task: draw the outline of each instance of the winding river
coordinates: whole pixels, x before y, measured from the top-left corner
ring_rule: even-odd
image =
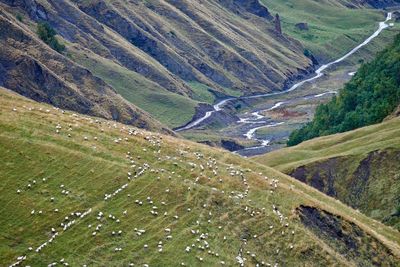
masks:
[[[314,76],[303,80],[293,85],[288,89],[283,91],[247,96],[227,98],[213,105],[213,110],[209,111],[203,116],[191,122],[183,127],[176,129],[176,131],[185,131],[200,125],[207,119],[211,117],[215,113],[223,110],[224,106],[229,102],[233,100],[241,100],[259,98],[279,95],[288,93],[297,89],[304,84],[318,79],[324,75],[325,70],[334,65],[343,61],[363,47],[371,42],[375,38],[385,29],[390,26],[386,23],[392,19],[392,12],[388,13],[385,21],[379,23],[379,26],[377,30],[363,42],[354,48],[349,52],[340,58],[336,60],[321,66],[316,70]],[[259,121],[266,118],[261,113],[265,111],[270,111],[290,102],[289,100],[285,102],[276,102],[271,108],[251,113],[252,117],[248,118],[243,118],[238,121],[238,123],[243,123],[259,125],[260,124],[266,124],[264,125],[255,127],[250,129],[244,136],[248,139],[256,140],[260,142],[260,146],[249,148],[247,149],[253,149],[269,145],[269,140],[260,140],[255,137],[255,132],[259,129],[269,127],[274,127],[283,124],[278,122],[268,123],[264,120]],[[330,91],[325,93],[316,95],[308,96],[309,98],[316,97],[321,97],[327,94],[335,94],[338,92]]]

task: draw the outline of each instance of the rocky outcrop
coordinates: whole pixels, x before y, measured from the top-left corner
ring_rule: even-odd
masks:
[[[309,30],[309,28],[308,23],[303,22],[295,24],[295,27],[300,30],[305,31]]]
[[[331,171],[337,166],[336,159],[332,159],[325,161],[323,166],[325,171],[323,175],[319,172],[315,172],[311,174],[306,166],[302,166],[295,169],[290,175],[303,182],[308,184],[332,197],[336,197],[337,195],[336,189],[334,185],[335,179],[335,174]]]
[[[281,35],[282,33],[281,23],[279,14],[276,14],[275,17],[274,23],[275,27],[275,31],[279,34]]]
[[[240,150],[245,148],[244,146],[240,144],[236,141],[232,139],[221,139],[223,140],[213,141],[199,141],[199,143],[205,144],[214,147],[221,147],[227,150],[232,152]]]
[[[354,8],[363,7],[368,6],[366,7],[380,8],[384,8],[398,5],[398,1],[394,0],[352,0],[350,1],[346,1],[345,5],[350,8]]]
[[[184,61],[180,56],[170,52],[167,47],[163,42],[159,42],[156,38],[152,36],[150,30],[146,31],[129,19],[124,16],[110,5],[103,1],[99,1],[89,5],[85,4],[80,4],[79,7],[81,10],[101,23],[116,31],[128,41],[156,60],[162,65],[168,69],[174,74],[184,80],[191,81],[197,80],[191,65]]]
[[[399,22],[400,20],[400,12],[399,11],[395,11],[394,13],[393,11],[393,17],[396,22]]]
[[[63,37],[67,40],[74,43],[82,50],[88,50],[97,56],[110,60],[114,60],[128,69],[136,72],[140,75],[155,82],[170,91],[180,94],[187,94],[190,88],[172,73],[164,68],[159,62],[145,57],[145,55],[140,49],[135,46],[129,45],[129,41],[117,36],[108,29],[107,26],[98,21],[94,18],[83,12],[78,8],[80,7],[69,1],[52,1],[47,9],[48,17],[48,21],[57,31]],[[104,5],[100,5],[99,12],[104,13],[106,16],[110,10],[100,8]],[[117,20],[118,25],[125,25],[123,20]],[[92,1],[94,6],[97,2]]]
[[[41,4],[38,4],[36,0],[3,0],[3,3],[4,2],[12,7],[16,8],[20,8],[24,10],[28,13],[30,17],[35,19],[38,20],[47,20],[48,18],[46,10]]]
[[[398,1],[394,0],[363,0],[361,1],[375,8],[383,8],[392,6],[397,5],[398,5]]]
[[[244,146],[239,144],[233,140],[221,140],[221,146],[225,149],[226,149],[230,151],[235,151],[240,150],[245,148]]]

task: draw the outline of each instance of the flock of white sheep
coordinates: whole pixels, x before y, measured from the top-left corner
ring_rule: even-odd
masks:
[[[167,225],[163,228],[164,235],[160,236],[155,248],[156,253],[164,253],[164,246],[174,239],[174,227],[179,223],[180,217],[185,215],[176,213],[170,214],[166,207],[170,204],[166,201],[159,201],[154,197],[149,196],[145,199],[131,199],[132,185],[136,180],[151,177],[158,181],[165,179],[179,181],[183,184],[188,179],[184,179],[173,170],[153,167],[162,162],[170,162],[174,169],[189,169],[191,173],[197,174],[187,185],[187,194],[201,184],[212,182],[211,192],[222,194],[244,208],[242,212],[251,218],[266,212],[266,208],[258,209],[251,206],[251,201],[248,197],[252,189],[246,176],[246,171],[233,165],[227,166],[218,162],[215,158],[206,156],[199,152],[190,152],[190,148],[184,145],[176,148],[176,155],[166,155],[161,153],[163,145],[163,137],[158,134],[154,134],[98,119],[94,119],[74,114],[69,115],[74,122],[66,123],[58,122],[55,127],[54,132],[58,135],[64,134],[69,140],[90,142],[93,149],[97,149],[100,140],[106,138],[103,132],[118,130],[122,133],[120,137],[113,137],[113,142],[115,146],[125,145],[129,149],[129,141],[133,138],[142,138],[148,143],[139,149],[143,151],[134,157],[132,152],[126,152],[125,156],[130,170],[126,175],[126,181],[110,192],[105,192],[103,198],[98,200],[108,203],[115,198],[124,197],[139,209],[147,209],[151,217],[156,218],[161,216],[174,218],[175,223]],[[217,232],[221,232],[218,243],[227,242],[228,238],[224,231],[224,226],[213,213],[211,205],[206,198],[200,207],[188,206],[184,211],[188,213],[201,209],[199,216],[194,225],[188,229],[192,238],[187,244],[182,244],[182,252],[193,256],[200,263],[205,261],[209,257],[217,258],[220,265],[225,265],[227,261],[218,251],[219,247],[210,245],[215,241],[216,235],[201,229],[203,225],[212,225],[215,220]],[[103,229],[104,222],[111,221],[119,224],[130,215],[128,209],[122,212],[121,217],[111,214],[107,214],[95,207],[83,211],[72,212],[65,216],[63,221],[50,228],[51,237],[35,248],[29,247],[26,254],[18,257],[10,267],[19,266],[33,253],[39,254],[53,243],[58,236],[62,235],[77,223],[84,223],[85,218],[94,213],[98,223],[87,225],[91,230],[91,239],[101,234],[106,234]],[[240,266],[245,266],[248,260],[252,259],[256,266],[277,266],[277,263],[271,263],[257,259],[256,253],[250,251],[242,252],[249,239],[257,239],[259,235],[255,234],[245,238],[239,238],[242,245],[235,260]],[[78,124],[84,122],[99,127],[98,136],[91,137],[87,134],[80,135],[73,133]],[[146,235],[147,229],[136,227],[132,229],[118,229],[111,231],[110,236],[115,237],[122,236],[127,232],[135,233],[138,238]],[[227,179],[236,179],[240,181],[242,190],[234,190],[226,193],[222,188]],[[273,205],[270,213],[277,217],[282,227],[289,228],[288,218],[280,212],[277,206]],[[279,180],[266,177],[261,173],[256,174],[263,178],[272,195],[279,186]],[[16,189],[17,195],[23,195],[26,191],[33,190],[38,186],[39,182],[35,180],[30,180],[25,186]],[[146,162],[141,158],[141,153],[154,154],[154,162]],[[62,183],[59,187],[61,195],[67,196],[74,190],[70,190]],[[165,186],[163,194],[172,201],[178,196],[171,195],[171,189]],[[65,259],[52,261],[48,266],[69,265]],[[40,216],[46,211],[34,209],[30,211],[31,216]],[[150,244],[143,244],[143,250],[152,254]],[[114,248],[114,253],[120,253],[124,251],[124,246],[118,246]],[[53,114],[50,109],[40,111],[57,115],[61,110],[55,108]],[[49,202],[54,202],[58,197],[54,195],[49,198]],[[53,210],[53,212],[61,213],[63,208],[59,207]],[[232,178],[220,174],[223,165],[223,171]],[[46,183],[50,178],[42,178],[41,183]],[[272,222],[268,229],[263,232],[274,229]],[[180,266],[187,266],[190,264],[182,261]],[[149,263],[140,263],[141,266],[149,266]],[[282,230],[282,236],[290,232]],[[137,266],[133,261],[128,266]],[[34,112],[35,108],[24,108]],[[14,107],[14,113],[20,110]],[[289,244],[289,248],[293,249],[293,244]],[[293,229],[290,234],[295,234]],[[125,191],[129,192],[123,195]]]

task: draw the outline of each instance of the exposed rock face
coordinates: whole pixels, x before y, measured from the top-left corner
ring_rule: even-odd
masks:
[[[393,17],[397,23],[398,22],[400,21],[400,12],[398,11],[394,12],[393,13]]]
[[[259,2],[259,0],[219,0],[223,5],[227,7],[231,10],[236,13],[238,13],[242,10],[250,13],[260,17],[269,19],[269,20],[273,19],[273,18],[266,7]]]
[[[13,17],[6,12],[0,11],[0,67],[0,86],[10,89],[37,101],[48,103],[60,108],[72,110],[80,113],[97,116],[130,124],[143,128],[159,131],[170,132],[146,113],[126,101],[102,80],[94,76],[87,70],[74,63],[63,55],[54,51],[42,42],[26,27],[16,24]]]
[[[395,0],[353,0],[349,2],[346,2],[346,6],[350,8],[356,8],[362,6],[367,6],[375,8],[383,8],[398,5],[398,2]]]
[[[400,229],[400,214],[396,215],[397,210],[400,205],[400,189],[392,186],[400,183],[400,167],[397,162],[400,162],[400,151],[395,150],[378,151],[372,152],[362,158],[353,157],[337,157],[299,167],[288,174],[293,177],[316,188],[317,189],[333,197],[337,198],[355,209],[359,209],[366,214],[374,218],[396,227]],[[353,163],[358,162],[358,164]]]
[[[364,2],[369,5],[375,8],[383,8],[395,5],[398,5],[398,1],[392,0],[362,0],[362,2]]]
[[[297,209],[301,222],[315,234],[320,239],[344,257],[348,262],[346,264],[357,266],[385,266],[381,262],[386,262],[390,266],[396,266],[397,259],[387,247],[381,243],[374,237],[352,222],[348,221],[341,217],[315,207],[305,206],[301,206]]]
[[[278,34],[282,34],[282,31],[280,17],[278,13],[277,15],[276,13],[274,22],[275,26],[275,30]]]
[[[46,10],[45,9],[42,5],[37,3],[36,0],[3,0],[3,2],[13,7],[18,7],[23,9],[26,10],[30,17],[40,20],[46,20],[48,19]]]
[[[221,146],[225,149],[229,150],[230,151],[235,151],[239,150],[244,149],[244,146],[243,146],[239,144],[233,140],[221,140]]]
[[[295,26],[297,29],[305,31],[309,30],[309,28],[308,23],[302,22],[301,23],[297,23]]]
[[[161,42],[159,42],[149,33],[137,26],[111,6],[104,2],[100,1],[90,5],[84,5],[86,4],[79,5],[80,9],[87,14],[103,24],[113,29],[135,46],[155,59],[170,70],[174,74],[185,80],[191,81],[196,79],[192,67],[180,57],[168,52],[168,47]]]

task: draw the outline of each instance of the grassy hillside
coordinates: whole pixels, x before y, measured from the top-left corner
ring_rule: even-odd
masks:
[[[191,120],[195,112],[195,108],[200,102],[169,91],[157,84],[136,73],[117,64],[91,54],[89,57],[83,53],[77,52],[72,56],[73,60],[89,69],[96,75],[112,86],[120,95],[130,102],[153,115],[156,119],[172,128],[182,125]]]
[[[54,263],[67,263],[72,266],[126,266],[130,265],[169,266],[199,266],[234,265],[244,259],[247,265],[266,264],[288,266],[323,266],[379,264],[397,266],[400,258],[400,233],[372,220],[315,190],[272,169],[219,150],[166,136],[143,131],[110,121],[78,115],[28,100],[1,88],[0,94],[0,176],[2,180],[0,191],[0,265],[4,266],[22,260],[24,265],[45,266]]]
[[[267,8],[255,0],[245,3],[233,4],[229,1],[206,1],[202,6],[191,0],[179,1],[140,1],[136,2],[97,0],[83,1],[77,0],[71,1],[67,0],[59,1],[39,0],[29,5],[24,2],[7,1],[0,4],[1,16],[9,21],[10,25],[4,25],[4,40],[15,37],[11,35],[13,27],[23,27],[27,34],[36,35],[37,25],[44,21],[50,30],[59,34],[54,40],[58,40],[63,49],[58,57],[65,57],[82,66],[112,87],[127,100],[143,109],[171,128],[184,124],[192,118],[200,102],[212,103],[217,96],[249,94],[256,91],[268,91],[281,89],[286,80],[309,71],[312,62],[304,56],[302,46],[295,40],[280,35],[275,32],[272,18]],[[28,55],[47,67],[52,67],[53,61],[48,62],[40,49],[31,54],[31,44],[22,42],[22,50],[28,51]],[[56,72],[62,78],[68,77],[70,83],[79,88],[81,84],[77,75],[67,71],[63,74]],[[6,48],[17,50],[15,43],[3,43]],[[18,88],[10,82],[8,88],[19,92]],[[68,65],[65,60],[56,64],[60,66]],[[32,85],[26,87],[25,91],[32,91]],[[5,75],[6,83],[10,79]]]
[[[31,5],[21,2],[9,1],[1,3],[2,16],[13,18],[13,24],[29,29],[34,33],[38,22],[45,21],[60,34],[56,37],[66,48],[64,55],[90,71],[111,86],[128,101],[141,108],[171,128],[189,121],[193,116],[200,102],[212,103],[217,96],[250,94],[255,92],[281,90],[287,81],[310,73],[312,61],[304,55],[305,47],[322,59],[337,57],[371,33],[376,27],[376,22],[383,19],[383,12],[362,8],[352,9],[328,1],[320,2],[307,0],[297,1],[264,0],[261,6],[258,0],[242,1],[205,1],[201,6],[194,0],[176,1],[150,1],[66,0],[59,1],[39,0]],[[275,12],[281,14],[284,31],[283,35],[276,32],[273,17]],[[307,32],[299,32],[293,27],[299,20],[308,22],[311,29]],[[69,77],[71,83],[80,87],[75,75],[65,73],[62,78]],[[41,56],[40,63],[50,68],[52,62],[47,62]],[[28,53],[37,61],[40,53]],[[321,17],[313,16],[317,12]],[[105,71],[112,67],[112,72]],[[24,47],[28,52],[30,47]]]
[[[359,43],[374,31],[376,27],[376,22],[384,20],[384,16],[381,11],[359,7],[362,5],[354,5],[354,1],[344,1],[326,0],[322,1],[308,0],[262,0],[270,9],[272,13],[276,12],[280,14],[282,21],[282,25],[284,32],[300,41],[309,50],[318,58],[325,61],[336,58],[340,55],[344,54]],[[295,26],[299,23],[307,23],[309,30],[303,30]],[[353,8],[348,7],[353,6]]]
[[[391,148],[398,148],[400,144],[399,133],[400,118],[399,117],[380,123],[344,133],[337,134],[316,138],[302,143],[296,146],[286,148],[263,155],[256,158],[257,160],[277,169],[285,172],[298,166],[307,164],[311,162],[336,156],[342,156],[367,153],[375,150]]]
[[[300,129],[293,132],[288,141],[288,145],[295,145],[303,141],[316,137],[350,130],[382,121],[386,117],[396,109],[400,102],[400,34],[389,47],[377,55],[375,60],[369,63],[362,65],[352,80],[346,84],[337,97],[332,98],[330,102],[318,106],[314,117],[312,121]]]
[[[258,157],[257,161],[289,174],[348,204],[372,217],[383,221],[398,228],[400,227],[400,201],[398,197],[400,193],[399,161],[400,157],[400,118],[397,117],[378,124],[339,134],[313,139],[296,146],[283,149]]]
[[[154,119],[146,112],[124,99],[108,84],[94,75],[86,69],[67,58],[64,54],[60,53],[64,44],[59,43],[60,38],[54,36],[55,30],[47,24],[35,24],[23,18],[18,19],[13,13],[6,10],[3,3],[0,3],[0,44],[2,48],[0,52],[0,86],[13,90],[24,96],[29,97],[37,101],[49,103],[55,106],[85,114],[111,119],[151,130],[167,132],[172,132]]]

